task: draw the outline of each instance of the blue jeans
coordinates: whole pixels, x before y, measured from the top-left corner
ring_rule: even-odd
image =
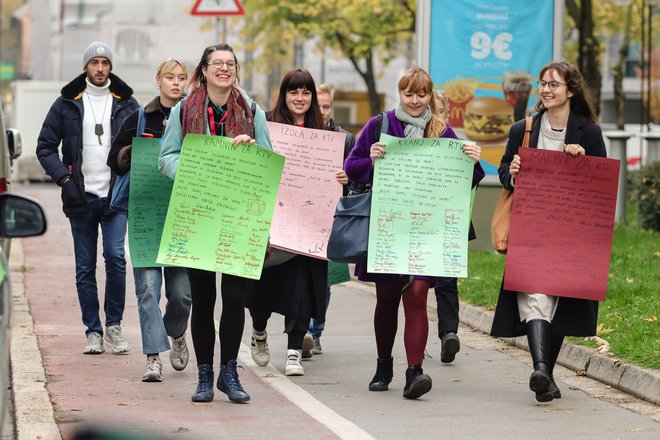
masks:
[[[69,218],[73,238],[76,268],[76,285],[83,323],[86,327],[86,334],[93,332],[104,334],[99,315],[99,300],[96,276],[97,253],[99,226],[101,227],[103,252],[106,276],[104,301],[105,321],[106,327],[112,325],[119,325],[122,320],[125,303],[126,277],[126,266],[124,250],[124,243],[127,225],[127,215],[123,213],[106,213],[109,199],[87,194],[87,199],[91,212],[89,216]]]
[[[179,337],[184,334],[187,329],[191,306],[191,291],[186,268],[173,267],[133,268],[142,339],[143,353],[147,355],[160,353],[170,349],[168,337]],[[163,272],[165,281],[165,294],[167,301],[164,315],[162,315],[160,307],[161,289],[163,282]]]
[[[324,330],[325,322],[320,322],[313,318],[310,318],[309,326],[308,331],[310,334],[316,338],[319,338]],[[326,312],[329,305],[331,293],[331,287],[327,285],[326,296]]]

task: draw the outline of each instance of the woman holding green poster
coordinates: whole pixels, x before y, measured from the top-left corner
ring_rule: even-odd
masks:
[[[553,370],[563,343],[564,336],[591,336],[596,334],[598,301],[554,296],[531,292],[515,292],[504,290],[502,284],[490,335],[502,337],[516,337],[526,334],[534,369],[529,381],[529,386],[538,402],[548,402],[561,397],[561,393],[553,378]],[[583,155],[606,157],[606,150],[600,127],[595,124],[596,114],[585,90],[581,75],[575,66],[562,61],[549,63],[540,70],[538,83],[539,99],[536,105],[537,113],[534,117],[529,143],[530,148],[561,151],[572,156]],[[525,132],[525,120],[520,120],[511,127],[508,142],[499,167],[499,176],[502,186],[514,192],[515,179],[522,166],[520,157],[517,153]]]
[[[230,45],[223,43],[206,48],[188,83],[189,96],[173,108],[164,136],[159,162],[160,171],[174,180],[176,173],[183,139],[187,133],[233,137],[233,145],[257,142],[261,147],[272,149],[264,112],[247,94],[238,87],[240,66]],[[247,402],[250,398],[241,385],[237,371],[237,360],[244,324],[245,293],[252,280],[223,273],[221,283],[222,309],[219,332],[221,352],[220,368],[217,386],[220,391],[228,395],[230,401],[237,403]],[[215,338],[214,311],[216,296],[216,273],[198,269],[187,269],[191,287],[192,299],[191,333],[197,361],[199,378],[196,390],[192,397],[192,402],[210,402],[213,398],[213,359]]]
[[[378,356],[376,372],[369,385],[370,391],[386,391],[393,377],[393,364],[392,351],[397,329],[399,304],[403,296],[405,319],[404,342],[407,358],[406,382],[403,392],[403,398],[415,399],[431,390],[432,379],[422,371],[422,363],[428,335],[427,298],[429,288],[436,284],[438,278],[403,274],[379,274],[367,273],[366,261],[357,264],[355,274],[360,280],[375,282],[377,299],[374,317],[374,326]],[[400,101],[396,108],[386,112],[383,116],[387,121],[389,135],[402,138],[458,138],[451,127],[443,122],[436,105],[433,92],[434,84],[427,72],[415,66],[403,75],[398,84]],[[379,141],[382,124],[378,117],[372,117],[365,126],[354,148],[345,163],[345,170],[350,180],[358,184],[372,182],[374,162],[385,157],[385,145]],[[462,151],[474,161],[472,187],[476,186],[485,174],[479,163],[481,148],[477,145],[466,144]]]
[[[163,366],[159,354],[171,349],[169,357],[173,369],[181,371],[188,365],[189,353],[186,341],[186,331],[190,314],[191,300],[190,288],[186,269],[177,267],[133,267],[135,291],[137,297],[143,352],[147,357],[146,371],[142,377],[143,382],[159,382],[163,380],[162,370]],[[107,161],[108,166],[118,175],[124,175],[130,171],[132,144],[134,137],[162,138],[171,109],[181,100],[188,75],[187,67],[180,61],[173,59],[167,59],[160,64],[156,74],[156,83],[160,93],[142,109],[138,110],[127,117],[112,144]],[[161,288],[164,278],[165,284],[165,293],[167,300],[166,311],[163,316],[160,308]],[[168,335],[172,340],[171,347],[168,339]],[[158,165],[154,161],[153,168]]]

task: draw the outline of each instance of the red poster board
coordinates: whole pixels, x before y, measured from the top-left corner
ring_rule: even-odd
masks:
[[[521,171],[515,181],[515,186],[509,243],[505,269],[504,286],[506,290],[603,301],[606,294],[615,215],[619,169],[619,160],[587,156],[572,157],[566,153],[529,148],[519,150],[522,165]]]

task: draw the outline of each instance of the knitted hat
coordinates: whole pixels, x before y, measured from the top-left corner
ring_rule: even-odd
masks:
[[[83,68],[86,69],[87,65],[93,58],[98,57],[105,57],[110,63],[111,68],[112,66],[112,52],[106,44],[102,42],[96,41],[89,44],[85,51],[83,55]]]

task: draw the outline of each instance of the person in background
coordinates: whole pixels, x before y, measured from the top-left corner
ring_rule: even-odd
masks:
[[[454,277],[438,277],[434,291],[437,305],[436,309],[438,318],[438,334],[441,344],[441,362],[446,363],[450,363],[454,361],[456,355],[460,350],[460,341],[458,337],[459,317],[458,280]],[[434,96],[439,115],[443,122],[448,123],[450,109],[448,99],[444,91],[436,90]],[[476,238],[472,224],[470,222],[469,237],[470,240]]]
[[[83,349],[83,354],[99,354],[104,352],[103,337],[96,273],[99,226],[102,234],[103,256],[105,263],[105,285],[104,306],[106,331],[105,339],[116,354],[129,352],[130,346],[121,333],[121,323],[125,306],[126,268],[124,245],[127,223],[127,214],[109,209],[109,199],[115,179],[114,173],[107,167],[106,162],[112,141],[119,131],[124,119],[139,107],[132,89],[112,72],[113,57],[110,48],[103,42],[96,41],[89,44],[83,54],[83,73],[62,88],[61,93],[47,114],[37,141],[36,154],[43,168],[53,181],[60,186],[64,213],[69,219],[73,239],[76,267],[76,287],[87,341]],[[60,143],[62,147],[62,158],[58,152]]]
[[[188,82],[189,95],[172,109],[164,135],[158,167],[162,173],[173,179],[176,175],[183,139],[189,133],[231,137],[234,147],[244,143],[257,143],[262,147],[272,149],[264,112],[239,86],[240,65],[230,45],[224,43],[206,47]],[[245,319],[245,299],[251,280],[230,274],[223,274],[221,280],[222,311],[219,328],[220,352],[220,369],[216,387],[228,396],[230,402],[241,403],[249,401],[250,397],[241,386],[237,370],[237,360]],[[217,293],[215,272],[190,268],[188,273],[192,297],[191,332],[198,366],[198,385],[191,398],[193,402],[210,402],[213,398],[213,362],[215,338],[214,311]]]
[[[141,381],[150,382],[161,382],[163,379],[160,353],[171,349],[170,354],[170,362],[173,368],[178,371],[185,369],[189,360],[189,355],[185,335],[190,314],[191,302],[190,286],[186,269],[178,267],[134,267],[133,270],[137,300],[143,351],[147,358],[147,367]],[[156,85],[161,93],[144,107],[144,133],[137,133],[139,112],[135,112],[128,116],[113,143],[108,156],[107,164],[118,176],[130,172],[132,144],[132,138],[144,136],[156,138],[162,138],[172,107],[177,104],[183,95],[185,83],[188,77],[187,67],[182,62],[169,58],[159,65],[156,75]],[[160,308],[161,289],[164,277],[165,283],[165,295],[167,300],[164,316]],[[168,336],[173,339],[170,347]],[[157,168],[157,163],[153,162],[153,167]],[[133,185],[140,184],[134,181]]]
[[[335,90],[326,84],[322,84],[317,87],[317,97],[324,124],[328,130],[344,133],[346,136],[344,144],[344,161],[347,157],[355,144],[355,138],[353,134],[336,125],[332,117]],[[320,338],[325,327],[325,322],[320,322],[311,317],[309,324],[308,331],[303,342],[303,350],[302,355],[303,359],[311,357],[316,354],[322,354],[322,348]],[[344,170],[341,170],[336,173],[337,182],[343,185],[343,196],[347,195],[350,187],[348,178]],[[326,313],[330,300],[331,288],[328,284],[326,292]],[[312,348],[308,350],[304,350],[308,347]]]
[[[303,255],[289,253],[280,264],[264,267],[260,280],[256,281],[247,304],[252,318],[253,330],[251,351],[253,360],[260,366],[266,366],[270,359],[266,328],[268,320],[273,312],[285,315],[285,332],[288,336],[285,375],[290,376],[304,375],[304,369],[301,363],[304,339],[311,318],[324,323],[327,303],[327,261]],[[318,102],[316,87],[311,75],[306,69],[296,69],[287,73],[282,80],[276,104],[267,114],[268,121],[320,130],[325,128]],[[266,261],[267,266],[269,258],[273,255],[268,255]],[[277,251],[280,255],[285,251]],[[308,346],[306,352],[313,347]]]
[[[501,287],[490,335],[501,337],[516,337],[526,334],[534,370],[529,379],[529,386],[538,402],[548,402],[561,397],[561,393],[553,378],[553,370],[565,336],[588,337],[596,334],[598,307],[597,301],[547,295],[533,292],[518,292],[506,291]],[[540,70],[538,84],[539,95],[528,147],[561,151],[572,156],[583,155],[606,157],[606,150],[600,127],[596,123],[596,114],[585,89],[582,77],[576,67],[565,61],[548,63]],[[524,166],[517,152],[522,142],[525,130],[525,120],[521,119],[511,127],[508,142],[498,170],[500,182],[510,191],[514,191],[516,176]]]
[[[428,334],[428,320],[426,307],[429,288],[436,284],[437,279],[433,277],[389,274],[375,274],[366,272],[366,262],[356,264],[355,274],[360,280],[376,282],[376,306],[374,316],[374,326],[378,356],[376,372],[369,385],[369,391],[386,391],[393,377],[393,365],[392,350],[397,330],[399,304],[403,296],[405,319],[404,342],[408,367],[405,374],[406,381],[403,393],[404,398],[415,399],[430,391],[432,384],[431,378],[423,372],[422,365]],[[396,108],[383,115],[388,118],[388,134],[396,137],[415,138],[457,138],[452,128],[443,122],[437,110],[433,94],[433,81],[425,70],[415,66],[408,70],[399,80],[398,87],[400,101]],[[345,163],[345,170],[350,180],[359,183],[372,183],[374,162],[385,156],[385,145],[379,141],[378,118],[373,116],[367,123]],[[472,188],[486,175],[479,164],[481,148],[477,145],[466,144],[462,151],[474,161]]]

